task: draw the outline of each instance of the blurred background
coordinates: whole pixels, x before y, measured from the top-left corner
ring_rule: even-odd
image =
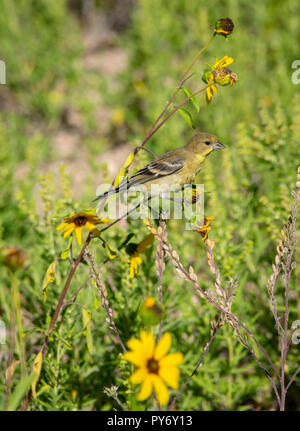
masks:
[[[292,62],[300,58],[299,0],[236,1],[156,0],[0,0],[0,59],[6,62],[6,85],[0,85],[0,246],[18,246],[26,251],[28,264],[19,274],[23,321],[26,331],[28,369],[39,345],[38,329],[46,325],[45,317],[52,314],[68,265],[62,269],[45,305],[41,291],[44,273],[63,243],[55,232],[58,217],[74,210],[89,207],[100,182],[111,182],[127,156],[142,139],[172,93],[185,68],[210,37],[218,17],[229,16],[235,24],[234,32],[227,40],[219,36],[197,62],[190,89],[199,89],[203,69],[225,55],[235,58],[231,68],[238,76],[237,85],[222,88],[207,107],[203,93],[199,96],[200,113],[193,117],[198,130],[215,133],[228,149],[211,157],[197,181],[205,184],[206,196],[205,205],[206,215],[215,217],[211,234],[223,280],[238,280],[234,312],[253,329],[276,363],[279,359],[277,339],[267,297],[266,286],[283,224],[289,215],[299,158],[300,132],[300,85],[292,82]],[[73,350],[65,352],[59,380],[49,361],[48,370],[42,379],[43,393],[35,403],[37,409],[109,409],[119,407],[103,394],[103,387],[118,382],[117,353],[102,325],[106,316],[100,310],[93,321],[94,351],[87,357],[82,328],[72,332],[74,317],[81,310],[66,311],[67,324],[59,335],[73,345]],[[177,408],[210,410],[273,409],[277,406],[267,381],[227,326],[219,337],[203,369],[194,380]],[[174,334],[176,348],[184,352],[187,358],[183,375],[187,378],[205,342],[214,310],[195,299],[171,268],[166,270],[164,280],[167,314],[165,328]],[[135,310],[142,298],[157,291],[153,248],[138,277],[129,285],[126,264],[119,262],[110,267],[111,303],[121,315],[127,301],[133,305],[128,315],[117,318],[126,339],[135,334]],[[181,230],[180,221],[170,222],[169,237],[175,249],[181,250],[184,263],[194,264],[204,288],[212,286],[201,237]],[[157,155],[182,145],[195,133],[180,116],[175,114],[146,146]],[[10,326],[10,272],[1,266],[0,317]],[[134,222],[107,235],[107,239],[117,244],[131,231],[141,240],[146,233],[140,224]],[[300,316],[299,285],[299,266],[294,270],[291,297],[291,322]],[[300,409],[300,384],[298,379],[291,389],[287,404],[289,409]],[[299,360],[299,346],[292,346],[288,373],[292,374]],[[135,164],[137,168],[151,160],[151,156],[142,150]],[[92,309],[94,299],[82,294],[81,302]],[[0,350],[1,369],[5,370],[7,352]],[[279,310],[283,305],[283,288],[279,283],[278,292]],[[294,259],[298,262],[300,249],[298,240]]]

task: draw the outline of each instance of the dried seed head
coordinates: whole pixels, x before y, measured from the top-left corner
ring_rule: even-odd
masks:
[[[22,249],[17,247],[7,246],[6,246],[1,250],[0,251],[0,258],[4,265],[5,265],[10,268],[13,272],[17,270],[25,267],[27,263],[27,256],[26,252]]]
[[[237,82],[238,79],[236,74],[226,67],[220,69],[216,69],[213,71],[214,81],[221,86],[225,86],[229,84],[232,85]]]
[[[233,32],[234,26],[234,25],[233,21],[229,18],[227,18],[223,17],[218,20],[215,25],[215,33],[223,36],[226,37]]]

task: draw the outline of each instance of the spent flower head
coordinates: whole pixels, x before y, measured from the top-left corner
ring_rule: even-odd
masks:
[[[130,350],[123,355],[123,358],[139,368],[131,375],[130,380],[133,384],[141,384],[140,392],[138,393],[137,398],[139,401],[143,401],[150,397],[154,389],[158,402],[162,405],[166,405],[169,400],[169,394],[166,384],[174,389],[178,389],[178,384],[180,371],[178,367],[183,361],[183,356],[180,352],[168,354],[171,344],[171,334],[167,332],[162,337],[156,345],[154,336],[152,332],[141,331],[140,335],[140,339],[130,339],[127,344]]]
[[[231,19],[227,17],[223,17],[218,20],[215,25],[215,33],[219,35],[223,36],[227,38],[229,34],[231,34],[232,33],[234,28],[234,24],[232,20]]]
[[[236,74],[230,70],[227,66],[231,64],[234,60],[233,58],[228,56],[224,56],[221,60],[216,59],[214,66],[209,64],[210,69],[205,69],[201,79],[207,84],[211,84],[206,89],[206,97],[207,103],[210,103],[214,93],[218,92],[217,84],[221,86],[225,86],[229,84],[232,85],[237,82],[238,79]]]
[[[27,265],[28,261],[26,252],[22,249],[21,248],[7,245],[3,247],[0,251],[0,261],[12,271],[14,272],[18,269],[24,268]]]

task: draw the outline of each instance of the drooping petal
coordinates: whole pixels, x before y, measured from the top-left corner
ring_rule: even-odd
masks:
[[[147,377],[147,369],[142,367],[143,368],[140,368],[131,375],[130,380],[133,384],[138,384],[143,382]]]
[[[141,386],[141,387],[140,391],[137,396],[138,401],[143,401],[149,397],[151,395],[152,391],[152,376],[148,374]]]
[[[209,88],[206,88],[206,99],[207,103],[211,103],[210,102],[212,98],[213,93],[212,92],[211,87],[207,87]]]
[[[82,226],[77,226],[75,229],[76,238],[79,245],[81,245],[82,239]]]
[[[166,332],[162,337],[158,343],[155,349],[154,356],[155,359],[158,360],[165,356],[169,350],[171,345],[171,334],[168,332]]]
[[[145,359],[144,354],[143,354],[140,352],[134,351],[136,352],[131,351],[123,354],[123,358],[126,360],[139,367],[143,367],[145,364]]]
[[[73,224],[71,224],[69,228],[64,231],[64,238],[68,237],[73,231],[75,229],[75,225]]]
[[[166,356],[159,360],[159,366],[162,367],[169,367],[176,366],[182,363],[183,361],[183,357],[182,353],[176,352],[178,353],[172,353]]]
[[[132,277],[133,279],[135,274],[133,266],[131,263],[131,260],[130,263],[130,274],[129,275],[131,280]]]
[[[174,389],[177,389],[178,387],[178,383],[180,371],[178,367],[160,367],[159,371],[159,375],[168,385]]]
[[[167,388],[165,384],[161,378],[159,376],[152,374],[151,377],[152,377],[152,381],[154,388],[158,401],[161,405],[165,405],[168,403],[169,399],[169,393]]]

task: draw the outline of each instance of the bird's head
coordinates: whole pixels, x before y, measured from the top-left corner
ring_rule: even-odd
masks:
[[[197,158],[204,158],[210,154],[214,150],[220,149],[224,149],[226,147],[222,144],[221,144],[216,136],[208,133],[198,133],[192,137],[186,147],[189,151],[193,152]]]

